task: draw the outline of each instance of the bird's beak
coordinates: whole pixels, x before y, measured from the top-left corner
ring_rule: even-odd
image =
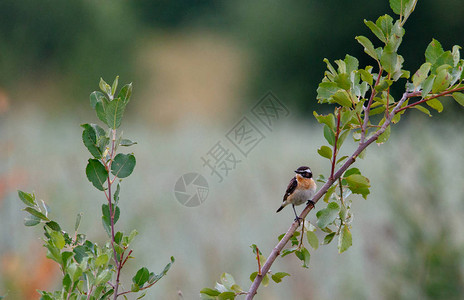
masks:
[[[297,170],[294,171],[294,172],[299,174],[301,173]]]

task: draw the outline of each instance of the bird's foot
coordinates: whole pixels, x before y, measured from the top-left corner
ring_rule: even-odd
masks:
[[[303,221],[304,219],[300,217],[296,217],[294,220],[294,221],[298,221],[298,225],[300,226],[301,225],[300,220]]]
[[[315,202],[311,200],[308,200],[306,204],[307,205],[312,205],[310,206],[315,207]]]

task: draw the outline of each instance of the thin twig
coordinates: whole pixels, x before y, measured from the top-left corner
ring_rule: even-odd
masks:
[[[428,101],[439,97],[448,95],[448,94],[464,90],[464,86],[462,87],[447,91],[444,92],[430,97],[405,106],[405,107],[402,108],[398,110],[397,111],[398,114],[399,112],[415,106],[423,103]]]
[[[331,173],[330,178],[334,179],[333,178],[333,176],[336,162],[337,152],[337,145],[340,132],[340,121],[341,117],[340,108],[338,108],[337,120],[337,124],[335,136],[335,140],[333,148],[333,155],[332,160]]]
[[[328,179],[326,183],[322,187],[315,195],[312,200],[315,204],[322,197],[337,179],[341,177],[346,170],[355,162],[359,154],[371,144],[378,139],[378,138],[386,129],[390,125],[391,121],[401,106],[411,95],[405,92],[392,111],[387,117],[381,128],[366,141],[364,143],[360,143],[358,147],[348,159],[336,172],[333,177]],[[274,248],[270,254],[262,268],[262,275],[256,276],[247,294],[246,300],[251,300],[255,296],[260,285],[264,277],[267,273],[277,257],[293,235],[298,226],[298,222],[294,221],[284,236]],[[300,218],[305,218],[309,212],[313,209],[314,205],[307,205],[300,215]]]

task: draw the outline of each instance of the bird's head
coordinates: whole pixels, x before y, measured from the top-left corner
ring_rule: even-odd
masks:
[[[307,178],[312,178],[312,172],[310,168],[306,166],[302,166],[295,170],[295,173],[300,174],[302,177]]]

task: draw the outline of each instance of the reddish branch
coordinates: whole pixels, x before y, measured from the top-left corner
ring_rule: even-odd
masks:
[[[340,132],[340,122],[341,116],[340,109],[338,109],[337,120],[337,125],[336,129],[335,138],[332,161],[332,165],[330,178],[334,179],[333,178],[337,153],[337,145]]]
[[[402,97],[398,102],[392,112],[387,116],[385,121],[381,127],[366,141],[361,141],[358,147],[348,159],[322,187],[315,195],[312,200],[315,204],[323,196],[336,180],[341,177],[346,170],[353,164],[360,153],[371,144],[378,139],[378,138],[386,129],[390,125],[395,114],[399,112],[401,107],[406,100],[414,95],[414,93],[404,93]],[[253,282],[247,294],[246,300],[251,300],[256,295],[258,287],[259,287],[264,277],[267,273],[272,265],[292,236],[298,227],[298,222],[294,221],[284,236],[271,252],[262,268],[262,274],[257,276]],[[300,215],[300,218],[304,219],[314,206],[312,205],[307,205]],[[369,111],[366,108],[365,123],[367,125]]]

